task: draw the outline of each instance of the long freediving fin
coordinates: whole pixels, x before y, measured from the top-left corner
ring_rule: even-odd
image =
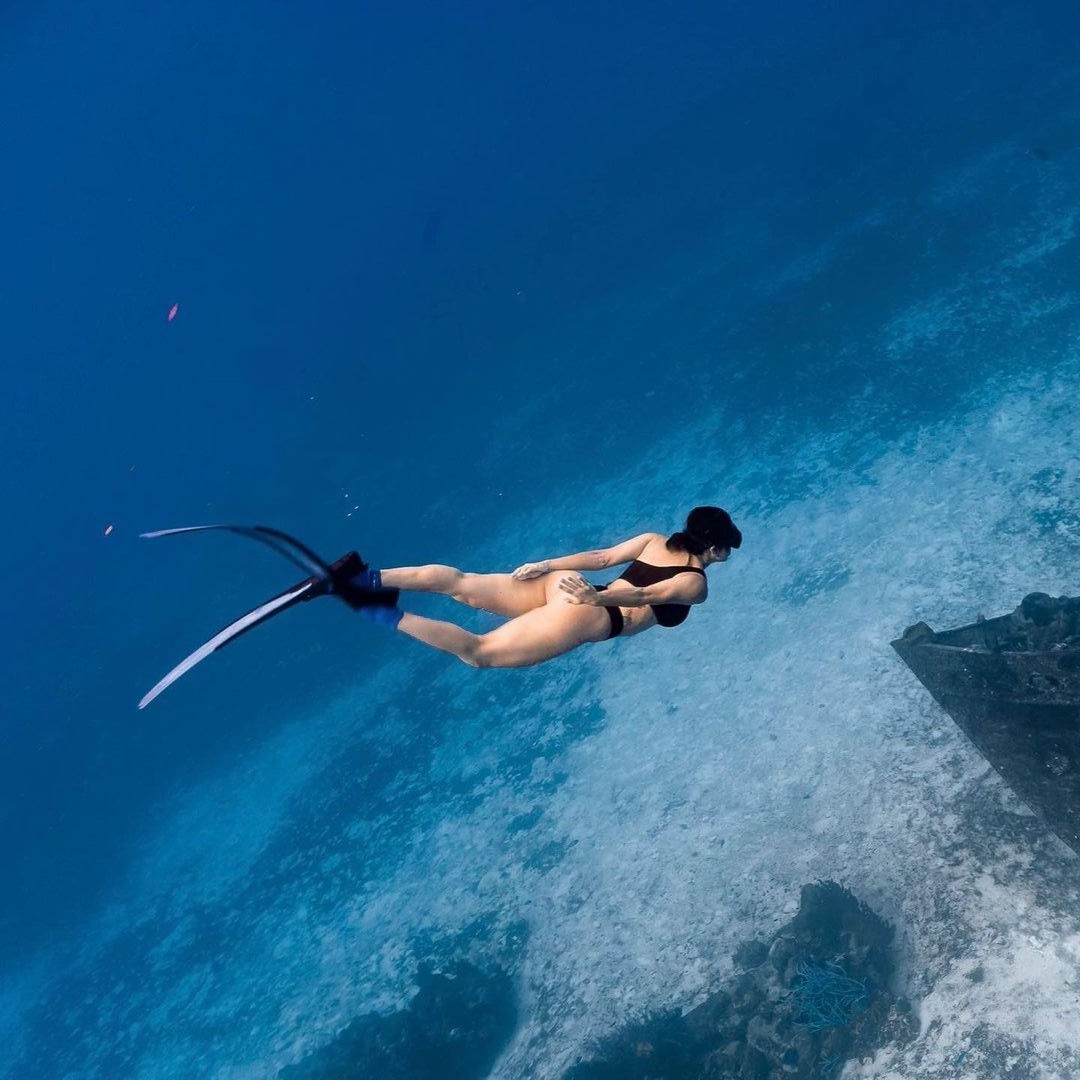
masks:
[[[374,607],[394,608],[400,592],[394,588],[370,587],[357,580],[369,573],[369,567],[355,551],[348,552],[332,564],[328,564],[311,549],[286,533],[264,526],[204,525],[161,530],[140,534],[144,539],[212,530],[229,531],[262,543],[312,575],[236,619],[178,664],[143,697],[138,706],[141,710],[170,685],[208,656],[249,630],[298,603],[326,595],[333,595],[355,610]]]
[[[293,586],[248,612],[225,627],[177,665],[156,684],[139,702],[138,708],[143,709],[165,689],[205,658],[256,626],[294,605],[328,593],[330,584],[324,579],[310,578]]]

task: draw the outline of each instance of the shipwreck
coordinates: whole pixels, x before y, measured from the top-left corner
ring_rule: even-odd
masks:
[[[937,633],[923,622],[910,627],[892,644],[897,653],[1020,798],[1072,849],[1080,855],[1080,599],[1032,592],[1012,613]]]

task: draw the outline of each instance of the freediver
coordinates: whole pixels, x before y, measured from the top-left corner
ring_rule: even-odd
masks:
[[[138,703],[141,709],[192,667],[242,634],[296,604],[327,595],[335,596],[374,622],[453,655],[474,668],[516,668],[537,665],[587,643],[632,636],[655,626],[680,626],[692,606],[704,602],[708,594],[705,568],[725,562],[743,538],[724,508],[700,505],[689,513],[684,528],[670,535],[643,533],[614,546],[523,565],[511,573],[477,574],[438,564],[380,570],[369,567],[354,551],[329,564],[289,534],[263,526],[216,525],[183,527],[141,534],[149,538],[215,530],[229,531],[264,544],[311,575],[232,622],[165,675]],[[486,634],[475,634],[455,624],[402,611],[398,604],[401,590],[443,594],[469,606],[509,618],[507,622]],[[577,571],[596,570],[629,564],[609,585],[591,585]]]

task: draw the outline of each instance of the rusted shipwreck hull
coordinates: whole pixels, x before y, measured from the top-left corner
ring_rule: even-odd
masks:
[[[1058,597],[1033,592],[1012,613],[936,634],[925,622],[914,625],[891,644],[912,671],[1022,800],[1038,813],[1059,836],[1080,855],[1080,598]]]

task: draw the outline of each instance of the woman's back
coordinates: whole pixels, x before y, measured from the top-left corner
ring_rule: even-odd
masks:
[[[617,580],[639,588],[644,588],[683,573],[695,573],[705,577],[704,569],[694,564],[694,557],[683,551],[672,551],[667,548],[666,538],[656,533],[639,557],[627,566]],[[686,619],[690,609],[688,604],[665,603],[650,605],[651,618],[639,619],[631,632],[638,632],[647,628],[655,623],[665,627],[679,626]]]

